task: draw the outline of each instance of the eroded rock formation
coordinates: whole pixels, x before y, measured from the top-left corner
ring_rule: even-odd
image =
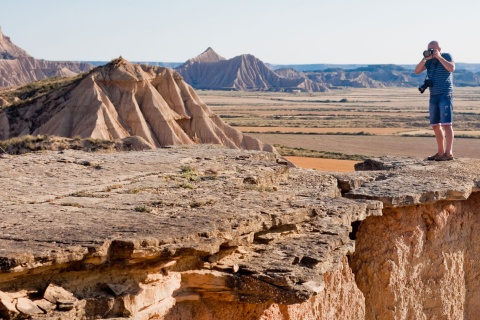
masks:
[[[478,317],[479,276],[477,218],[480,202],[480,160],[460,159],[450,163],[426,162],[419,159],[379,159],[366,161],[359,168],[378,170],[342,174],[290,168],[276,154],[198,145],[145,151],[95,154],[77,151],[47,152],[0,158],[1,193],[0,315],[10,320],[30,315],[34,318],[88,319],[114,317],[142,319],[474,319]]]
[[[0,87],[9,87],[27,84],[36,81],[50,77],[56,76],[65,77],[69,77],[91,70],[94,66],[88,63],[64,62],[47,61],[35,58],[31,56],[24,50],[14,44],[9,37],[4,36],[0,27]]]
[[[255,91],[262,91],[269,90],[273,91],[288,90],[299,90],[313,92],[317,92],[330,91],[322,84],[311,80],[304,76],[291,74],[287,77],[278,74],[265,65],[263,62],[252,55],[248,54],[241,55],[227,60],[219,56],[213,49],[209,48],[198,56],[189,60],[184,64],[175,69],[192,87],[199,89],[228,90]]]
[[[135,136],[151,148],[173,145],[203,143],[221,144],[233,148],[274,151],[273,147],[243,134],[236,129],[226,124],[205,105],[190,86],[186,84],[178,73],[166,68],[132,64],[125,59],[119,58],[104,66],[98,67],[77,81],[23,105],[10,107],[0,113],[0,140],[30,134],[42,134],[73,138],[73,137],[115,140]]]

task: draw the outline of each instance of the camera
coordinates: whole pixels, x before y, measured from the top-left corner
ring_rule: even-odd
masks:
[[[423,86],[422,84],[418,89],[419,90],[422,95],[426,89],[430,87],[433,87],[433,81],[429,79],[425,79],[424,84],[423,82]]]
[[[430,57],[434,52],[434,49],[429,49],[424,51],[423,52],[423,56],[426,58]]]

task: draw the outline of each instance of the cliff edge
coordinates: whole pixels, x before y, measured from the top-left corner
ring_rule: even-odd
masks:
[[[41,319],[83,319],[106,318],[165,319],[418,319],[424,318],[473,319],[479,316],[479,266],[477,249],[480,200],[480,160],[462,159],[447,163],[426,162],[419,159],[382,158],[368,160],[357,167],[370,170],[346,174],[291,168],[273,153],[223,148],[211,145],[194,145],[133,152],[92,153],[70,150],[59,152],[48,151],[18,156],[3,155],[0,159],[0,187],[6,191],[1,194],[0,315],[7,319],[30,317]]]

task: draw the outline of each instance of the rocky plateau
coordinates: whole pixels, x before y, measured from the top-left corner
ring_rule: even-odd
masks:
[[[291,167],[275,153],[234,149],[208,145],[180,146],[140,151],[95,153],[71,150],[38,152],[15,156],[2,154],[0,158],[0,316],[6,319],[88,319],[111,318],[149,319],[464,319],[477,319],[480,315],[480,263],[479,259],[480,160],[464,159],[448,162],[430,162],[414,158],[391,158],[371,159],[359,164],[355,173],[322,172]]]

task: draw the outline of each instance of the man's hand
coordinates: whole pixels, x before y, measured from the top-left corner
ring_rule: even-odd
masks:
[[[427,60],[435,58],[439,59],[437,58],[441,57],[441,54],[439,50],[434,49],[433,53]]]

